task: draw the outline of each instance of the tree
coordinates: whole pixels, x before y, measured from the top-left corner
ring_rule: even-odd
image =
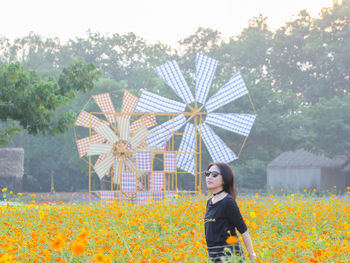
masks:
[[[323,8],[318,19],[313,19],[307,11],[301,11],[295,20],[287,23],[275,33],[273,44],[269,57],[272,64],[270,69],[276,81],[276,86],[281,90],[292,90],[302,96],[309,103],[315,103],[322,97],[330,99],[334,96],[344,96],[350,92],[350,49],[348,44],[350,40],[350,0],[344,0],[341,5],[335,4],[330,8]]]
[[[311,107],[304,108],[298,119],[299,123],[299,127],[294,131],[300,138],[300,146],[312,152],[325,154],[326,156],[333,157],[340,155],[346,156],[347,159],[350,163],[350,94],[342,98],[336,97],[329,100],[323,98],[317,103]]]
[[[75,120],[75,114],[72,112],[62,112],[58,113],[59,107],[63,106],[68,102],[75,97],[78,92],[85,92],[91,90],[94,86],[94,81],[96,81],[101,72],[97,70],[93,64],[87,64],[83,62],[75,62],[63,70],[57,81],[53,76],[41,79],[35,71],[26,71],[20,63],[15,63],[5,64],[0,67],[0,103],[5,105],[0,107],[0,119],[3,121],[15,121],[30,134],[36,135],[40,132],[43,134],[56,134],[65,132],[72,124]],[[2,145],[7,144],[9,137],[4,135],[17,130],[13,126],[2,131]]]

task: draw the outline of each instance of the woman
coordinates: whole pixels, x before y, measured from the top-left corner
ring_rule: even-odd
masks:
[[[236,229],[240,232],[246,248],[249,253],[249,257],[252,262],[255,262],[255,255],[250,236],[245,223],[242,217],[238,206],[235,200],[236,198],[236,188],[234,182],[233,172],[229,165],[225,163],[213,163],[208,166],[207,171],[205,171],[207,188],[213,193],[213,197],[208,200],[205,218],[205,235],[209,257],[215,262],[222,262],[223,259],[231,255],[232,252],[244,260],[244,255],[238,242],[234,244],[237,239]]]

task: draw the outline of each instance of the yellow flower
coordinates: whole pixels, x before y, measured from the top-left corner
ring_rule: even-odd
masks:
[[[6,192],[7,190],[7,188],[3,188],[2,191],[2,192]]]
[[[11,263],[15,261],[15,259],[12,255],[8,254],[3,254],[5,255],[0,256],[0,262],[2,263],[2,262],[6,263],[10,263],[11,261]]]
[[[32,194],[31,197],[35,198],[36,196],[36,194]]]
[[[77,241],[73,243],[72,247],[72,251],[75,257],[76,255],[76,257],[84,253],[85,249],[85,244],[81,242]]]
[[[238,242],[238,238],[235,236],[230,236],[226,239],[226,243],[230,245],[236,244]]]
[[[22,193],[17,193],[18,196],[22,196]]]
[[[105,262],[106,258],[105,259],[104,253],[103,255],[100,251],[99,253],[95,254],[92,260],[94,262]]]
[[[145,230],[143,226],[142,225],[138,227],[138,229],[140,232],[144,232]]]
[[[10,190],[10,194],[13,194],[12,190],[11,192]]]
[[[250,212],[250,217],[252,218],[256,218],[256,216],[255,212]]]

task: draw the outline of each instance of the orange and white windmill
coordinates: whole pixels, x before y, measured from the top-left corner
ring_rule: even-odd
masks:
[[[89,129],[89,137],[76,140],[78,151],[80,157],[87,156],[98,156],[97,160],[93,166],[96,173],[100,180],[111,171],[113,166],[113,183],[120,184],[121,176],[124,171],[137,171],[137,167],[145,163],[145,159],[139,160],[137,153],[142,152],[146,153],[149,149],[145,141],[149,133],[147,129],[156,125],[156,120],[153,114],[143,115],[131,123],[131,118],[139,99],[125,89],[120,113],[116,113],[111,98],[110,93],[105,93],[91,96],[106,118],[106,120],[103,120],[88,112],[83,109],[78,116],[74,126],[81,126]],[[151,155],[149,152],[147,162],[151,162]]]

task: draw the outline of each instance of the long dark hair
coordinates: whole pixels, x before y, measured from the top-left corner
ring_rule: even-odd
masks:
[[[232,196],[235,201],[237,194],[236,186],[234,182],[234,174],[231,168],[228,164],[221,162],[216,162],[209,164],[209,166],[207,168],[208,171],[213,165],[217,166],[220,171],[220,173],[222,176],[224,184],[223,186],[223,190]]]

